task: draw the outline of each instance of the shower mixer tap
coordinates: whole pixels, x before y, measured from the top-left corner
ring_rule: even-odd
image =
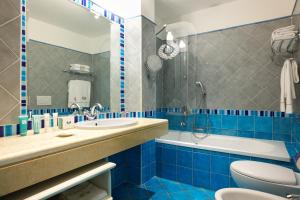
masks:
[[[204,96],[206,96],[207,93],[206,92],[205,86],[204,86],[203,82],[199,80],[198,82],[197,80],[195,84],[197,84],[195,85],[201,88],[202,94]]]

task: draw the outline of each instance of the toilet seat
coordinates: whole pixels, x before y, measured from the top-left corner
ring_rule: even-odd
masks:
[[[267,163],[252,161],[236,161],[232,163],[230,168],[236,172],[245,176],[263,181],[279,184],[288,185],[296,185],[297,183],[296,177],[294,171],[290,169],[276,165]]]

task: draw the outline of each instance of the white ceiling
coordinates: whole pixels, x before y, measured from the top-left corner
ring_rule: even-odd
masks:
[[[218,5],[234,1],[235,0],[156,0],[156,17],[157,17],[161,20],[165,21],[166,20],[168,21],[175,17],[178,19],[180,16],[193,12],[211,7],[218,6]]]
[[[75,4],[69,0],[28,0],[29,8],[29,17],[31,17],[50,24],[72,31],[76,33],[90,37],[95,37],[106,34],[110,34],[110,23],[107,19],[100,17],[99,19],[95,19],[94,16],[85,9]]]

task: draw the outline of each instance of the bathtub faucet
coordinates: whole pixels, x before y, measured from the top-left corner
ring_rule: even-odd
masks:
[[[287,197],[287,199],[292,200],[300,200],[300,195],[294,194],[288,194]]]
[[[182,121],[180,123],[180,127],[185,127],[186,125],[186,123]]]

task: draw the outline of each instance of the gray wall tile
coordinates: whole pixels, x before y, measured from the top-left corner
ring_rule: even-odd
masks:
[[[155,80],[155,74],[150,74],[150,77],[148,77],[148,72],[145,67],[145,65],[149,56],[154,55],[156,54],[155,35],[155,24],[146,18],[142,17],[142,70],[142,109],[143,111],[152,110],[156,108],[156,99],[154,95],[156,92],[156,84],[154,78]]]
[[[92,55],[92,60],[94,69],[94,73],[96,76],[94,80],[93,87],[93,96],[92,105],[96,103],[100,103],[104,106],[109,107],[110,105],[110,51]]]
[[[9,0],[1,0],[0,3],[0,25],[1,25],[15,18],[19,15],[19,9],[15,7],[15,5]]]
[[[156,96],[158,107],[167,106],[179,106],[186,105],[189,107],[198,107],[202,102],[206,102],[204,107],[211,108],[242,109],[265,110],[279,110],[280,86],[280,74],[283,63],[282,59],[276,64],[271,60],[270,37],[273,30],[280,27],[290,25],[289,18],[276,20],[244,26],[186,37],[189,41],[188,50],[188,63],[180,63],[180,54],[173,60],[164,62],[164,68],[161,73],[157,82],[157,87],[163,87],[163,92],[158,90]],[[193,84],[198,80],[202,80],[206,87],[208,93],[205,100],[201,97],[199,89]],[[295,112],[300,112],[300,101],[296,99],[295,104]],[[297,97],[300,97],[300,88],[296,84],[296,89]],[[188,80],[184,79],[186,69]],[[300,61],[299,53],[296,59]],[[188,88],[185,86],[188,81]],[[299,21],[299,15],[296,20]]]
[[[19,29],[20,25],[20,20],[19,18],[15,20],[9,23],[4,26],[0,27],[0,31],[1,39],[6,42],[6,43],[10,48],[16,55],[19,55],[20,49],[20,41],[15,39],[20,37],[20,33]]]
[[[0,3],[0,69],[0,110],[0,125],[7,124],[14,124],[18,122],[19,108],[19,95],[19,59],[20,27],[19,28],[20,15],[19,11],[20,7],[20,1],[14,0],[1,0]]]
[[[125,97],[126,111],[141,111],[142,109],[142,67],[144,66],[142,62],[142,17],[137,17],[125,20],[125,78]],[[127,35],[126,33],[131,33]]]

